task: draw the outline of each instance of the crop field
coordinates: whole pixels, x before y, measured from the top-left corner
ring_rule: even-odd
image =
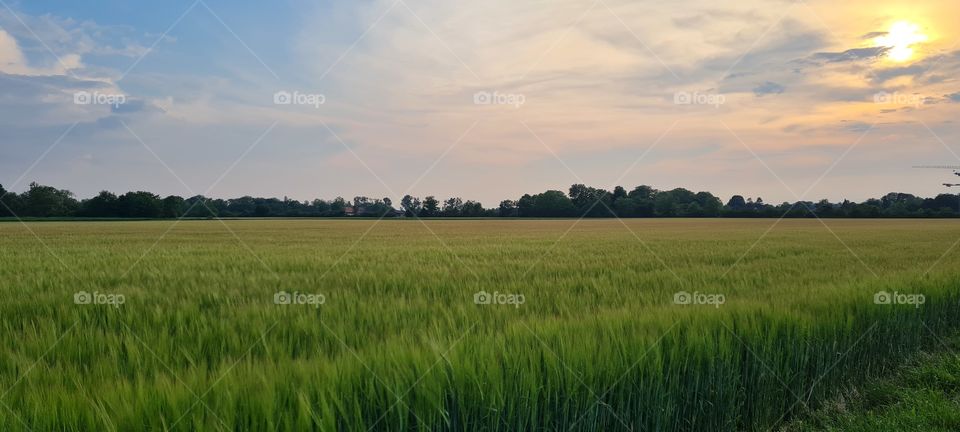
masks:
[[[960,318],[960,222],[947,220],[825,220],[712,220],[651,220],[613,220],[293,220],[1,223],[0,237],[0,430],[64,431],[189,430],[454,430],[458,431],[771,430],[812,411],[846,385],[892,372],[905,358],[953,333]]]

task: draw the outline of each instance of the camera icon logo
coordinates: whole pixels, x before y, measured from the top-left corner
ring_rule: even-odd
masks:
[[[674,304],[681,305],[688,305],[692,303],[692,295],[688,292],[683,291],[675,293],[674,298]]]
[[[92,101],[92,97],[90,93],[85,91],[82,91],[74,93],[74,103],[78,105],[89,105]]]
[[[488,105],[492,103],[493,98],[490,92],[481,91],[483,92],[478,92],[474,94],[474,103],[477,105]]]
[[[492,296],[485,291],[481,291],[474,294],[474,303],[478,305],[488,305],[492,303]]]
[[[891,294],[885,291],[879,291],[874,296],[874,303],[880,305],[882,304],[885,305],[893,304],[892,303],[893,298]]]
[[[74,294],[74,303],[78,305],[84,305],[91,304],[92,300],[92,296],[89,292],[81,291]]]
[[[292,103],[292,96],[290,92],[284,91],[280,91],[275,93],[273,97],[274,100],[274,104],[279,105],[288,105]]]
[[[287,305],[291,304],[292,300],[292,296],[285,291],[281,291],[274,294],[274,303],[278,305]]]
[[[688,105],[692,104],[693,100],[691,93],[684,91],[674,93],[674,103],[677,105]]]

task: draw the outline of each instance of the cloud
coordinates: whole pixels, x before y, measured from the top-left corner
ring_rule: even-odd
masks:
[[[932,85],[950,82],[960,71],[960,50],[942,54],[930,56],[909,65],[882,68],[878,68],[869,76],[874,84],[882,84],[888,81],[906,77],[910,79],[916,85]]]
[[[763,84],[753,89],[754,94],[759,97],[772,94],[782,94],[785,90],[785,86],[774,82],[768,81]]]
[[[279,126],[215,193],[288,194],[301,197],[380,193],[382,187],[323,125],[327,125],[374,171],[399,192],[442,154],[446,155],[416,193],[462,193],[490,204],[518,193],[561,187],[567,181],[553,151],[589,183],[610,182],[620,164],[623,169],[678,121],[650,155],[651,166],[624,182],[637,185],[655,173],[656,181],[695,188],[716,183],[718,177],[657,168],[688,165],[694,158],[725,174],[716,192],[742,181],[737,163],[713,159],[730,154],[753,160],[723,126],[727,125],[760,153],[781,152],[785,160],[811,152],[844,149],[882,114],[893,123],[903,110],[871,103],[878,90],[873,76],[890,83],[881,87],[912,94],[946,95],[952,93],[960,59],[950,54],[895,68],[878,60],[887,48],[869,47],[874,23],[858,23],[843,11],[825,19],[849,24],[839,36],[802,7],[787,13],[791,0],[749,0],[721,5],[711,0],[640,3],[627,0],[606,0],[592,8],[581,0],[553,0],[548,10],[515,0],[464,1],[425,0],[400,6],[392,0],[362,2],[328,2],[298,11],[300,20],[276,20],[268,7],[237,8],[225,21],[242,23],[244,11],[263,15],[253,17],[277,39],[275,54],[264,48],[264,34],[236,25],[235,30],[282,79],[267,76],[248,51],[216,22],[200,9],[180,22],[174,32],[184,43],[173,43],[169,35],[130,76],[116,82],[126,66],[160,36],[136,29],[57,17],[21,15],[68,67],[64,67],[19,24],[0,13],[0,133],[0,169],[26,165],[73,122],[81,123],[37,173],[66,179],[82,195],[104,188],[140,188],[181,194],[180,186],[124,128],[126,123],[197,190],[210,183],[275,120]],[[70,97],[78,90],[127,94],[127,102],[116,106],[75,105]],[[318,107],[273,104],[272,95],[281,90],[325,94],[326,103]],[[723,94],[727,102],[718,106],[677,105],[673,96],[680,91]],[[472,96],[479,91],[524,95],[523,106],[476,105]],[[56,158],[62,149],[98,168],[70,173]],[[954,93],[937,106],[923,106],[911,115],[947,116],[960,105],[944,103]],[[497,184],[484,190],[473,185],[478,177]],[[832,7],[813,0],[810,9]],[[148,22],[154,31],[170,24]],[[261,173],[275,180],[263,183]]]
[[[111,107],[111,111],[116,114],[150,113],[162,113],[166,111],[163,108],[147,100],[135,98],[125,99],[124,102]]]
[[[15,39],[8,33],[0,28],[0,71],[8,73],[24,73],[27,69],[26,62],[20,49]]]
[[[815,62],[825,62],[829,63],[846,62],[851,62],[865,60],[874,60],[880,58],[891,49],[888,47],[870,47],[866,48],[859,48],[851,49],[841,52],[824,52],[816,53],[808,58]]]
[[[93,92],[98,91],[107,91],[113,87],[106,82],[91,80],[79,80],[65,75],[43,75],[37,76],[0,73],[0,114],[2,129],[17,129],[48,126],[56,127],[75,122],[92,121],[98,116],[96,107],[85,107],[74,103],[74,93],[81,91]],[[98,114],[107,115],[109,110],[103,107]]]
[[[76,69],[82,67],[80,56],[74,54],[61,57],[59,63],[44,67],[35,67],[30,65],[20,46],[15,38],[11,34],[0,28],[0,72],[9,74],[32,75],[49,75],[62,74],[71,69]]]
[[[876,71],[873,75],[876,81],[882,83],[900,77],[920,77],[927,71],[927,67],[922,64],[914,64],[908,66],[887,68]]]

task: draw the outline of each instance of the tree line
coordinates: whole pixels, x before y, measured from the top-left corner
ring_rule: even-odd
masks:
[[[0,217],[140,218],[144,219],[236,217],[463,217],[581,217],[596,218],[619,217],[783,217],[870,218],[893,217],[960,217],[960,200],[957,195],[941,194],[934,198],[923,198],[904,193],[894,193],[857,203],[846,200],[835,204],[827,200],[816,202],[804,201],[774,205],[765,203],[762,198],[746,198],[736,194],[725,203],[709,192],[693,192],[683,188],[661,191],[648,186],[638,186],[629,191],[619,185],[610,191],[579,184],[572,185],[567,192],[551,190],[535,194],[525,194],[517,200],[504,200],[495,208],[486,208],[479,202],[456,197],[440,200],[433,196],[421,198],[408,195],[403,197],[396,208],[391,198],[373,198],[358,196],[349,201],[341,197],[330,200],[299,201],[288,199],[244,197],[232,199],[216,199],[200,196],[189,197],[171,196],[164,197],[145,191],[128,192],[120,195],[105,191],[92,198],[79,200],[68,190],[33,183],[21,194],[5,190],[0,184]]]

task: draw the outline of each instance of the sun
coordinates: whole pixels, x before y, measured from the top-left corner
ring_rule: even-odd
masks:
[[[887,33],[875,39],[876,45],[889,48],[886,56],[893,61],[898,62],[904,62],[914,57],[914,45],[928,41],[928,36],[922,33],[919,25],[906,21],[898,21],[893,23]]]

